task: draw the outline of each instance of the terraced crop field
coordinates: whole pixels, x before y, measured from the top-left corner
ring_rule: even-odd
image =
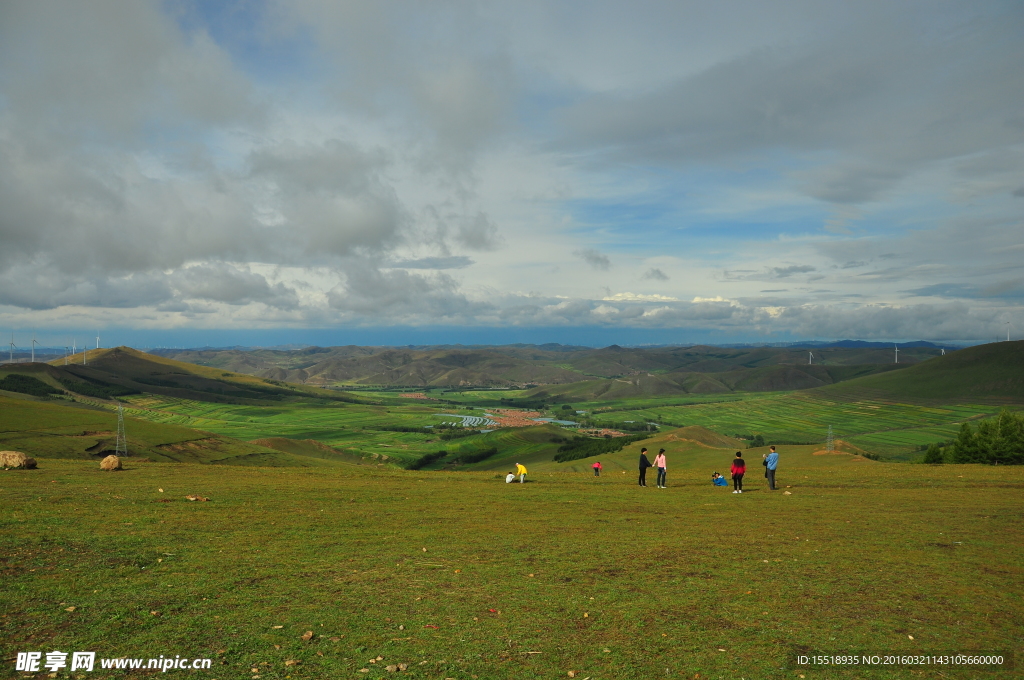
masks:
[[[804,393],[791,393],[786,395],[773,394],[749,396],[744,399],[724,402],[662,407],[625,411],[607,411],[601,416],[616,419],[667,421],[683,425],[700,425],[724,434],[762,434],[770,438],[794,441],[824,442],[830,425],[835,436],[867,445],[884,447],[888,450],[911,447],[948,438],[956,432],[961,421],[995,415],[999,406],[974,404],[938,406],[867,400],[843,402]]]
[[[275,437],[294,439],[312,439],[350,452],[386,455],[401,462],[447,446],[448,442],[441,442],[432,434],[387,431],[379,428],[398,426],[419,427],[454,421],[454,417],[442,415],[447,410],[471,418],[480,418],[480,410],[467,412],[440,408],[431,402],[415,403],[401,407],[329,403],[298,403],[269,406],[248,406],[210,403],[148,394],[127,399],[126,414],[136,418],[203,430],[246,441]]]

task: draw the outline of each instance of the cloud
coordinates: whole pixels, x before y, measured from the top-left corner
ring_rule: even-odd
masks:
[[[460,269],[465,268],[473,264],[473,260],[465,256],[448,256],[446,257],[430,257],[420,258],[413,260],[403,260],[395,261],[386,265],[388,267],[406,269],[431,269],[435,270],[454,269]]]
[[[334,310],[353,314],[364,319],[393,323],[399,320],[405,323],[469,322],[476,316],[493,310],[493,304],[469,301],[459,290],[458,283],[448,275],[441,273],[426,275],[415,274],[401,269],[383,271],[366,264],[356,264],[346,272],[346,283],[329,291],[327,298],[329,306]]]
[[[0,325],[120,324],[326,327],[363,324],[586,325],[713,329],[720,333],[836,335],[846,314],[861,321],[864,334],[925,332],[921,314],[958,315],[969,302],[971,322],[943,317],[934,326],[952,334],[988,333],[990,319],[1021,316],[1024,240],[1018,205],[1024,157],[1022,10],[1012,3],[941,2],[921,21],[920,7],[881,2],[808,4],[742,1],[725,6],[645,1],[628,11],[617,5],[479,4],[338,3],[325,0],[233,4],[225,11],[199,4],[112,0],[90,7],[8,2],[0,14]]]
[[[261,302],[274,307],[293,308],[298,305],[298,297],[295,291],[281,283],[271,285],[264,276],[250,271],[246,268],[220,263],[209,263],[187,267],[177,271],[171,278],[172,283],[181,298],[221,302],[233,305],[241,305],[257,302]]]
[[[599,270],[606,271],[611,268],[611,261],[607,256],[594,249],[588,248],[589,249],[576,250],[572,254],[582,259],[592,267]]]
[[[563,143],[573,149],[601,150],[609,163],[634,162],[673,166],[772,159],[780,150],[810,161],[809,168],[793,173],[806,195],[839,205],[857,205],[883,197],[912,174],[939,161],[956,159],[971,153],[988,154],[1024,140],[1024,127],[1009,122],[1019,119],[1017,94],[1024,83],[1018,64],[1023,50],[1012,36],[1020,24],[1019,10],[949,3],[942,13],[943,31],[911,30],[920,23],[916,10],[872,5],[837,22],[844,27],[837,33],[824,23],[818,35],[772,47],[754,46],[744,53],[651,88],[606,90],[577,100],[562,112]]]
[[[656,294],[635,294],[629,292],[619,293],[602,298],[605,301],[641,301],[654,302],[677,301],[678,298]]]
[[[651,280],[666,281],[670,279],[661,269],[657,268],[651,268],[646,271],[642,277],[643,279],[647,280]]]
[[[815,266],[807,265],[793,265],[785,267],[772,267],[770,270],[774,278],[786,278],[795,274],[812,272],[816,270]]]
[[[460,222],[456,235],[456,241],[466,247],[476,250],[494,250],[500,242],[497,226],[486,214],[479,212],[475,215]]]

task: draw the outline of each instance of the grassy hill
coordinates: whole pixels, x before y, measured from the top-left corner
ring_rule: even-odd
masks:
[[[86,364],[82,354],[71,356],[66,366],[63,358],[49,363],[7,364],[0,366],[0,379],[9,374],[20,374],[32,376],[52,386],[88,396],[100,398],[143,392],[188,399],[198,399],[212,402],[245,403],[279,402],[283,400],[311,398],[345,401],[360,401],[357,397],[336,391],[283,383],[254,376],[190,364],[149,354],[126,347],[90,351]]]
[[[553,402],[609,401],[688,394],[721,394],[735,392],[758,392],[798,390],[814,388],[867,375],[890,372],[901,367],[893,364],[866,364],[834,366],[814,365],[783,365],[779,364],[753,368],[734,368],[718,373],[703,373],[680,369],[660,374],[643,374],[624,378],[594,379],[563,385],[545,385],[526,392],[523,398]]]
[[[73,458],[98,460],[115,452],[117,415],[111,410],[63,402],[46,402],[35,399],[0,396],[0,448],[20,451],[37,458]],[[303,464],[297,459],[271,461],[268,455],[278,453],[272,449],[193,429],[129,418],[124,419],[131,457],[166,462],[189,462],[243,464]]]
[[[974,346],[943,356],[935,357],[897,372],[868,376],[816,390],[823,396],[834,398],[853,399],[869,395],[893,399],[926,400],[1011,400],[1018,403],[1024,402],[1024,341],[1013,341]]]

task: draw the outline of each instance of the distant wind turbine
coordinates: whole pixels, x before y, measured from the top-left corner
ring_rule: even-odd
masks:
[[[9,359],[10,363],[13,363],[13,352],[16,348],[14,341],[14,336],[12,331],[11,341],[9,346],[10,348],[10,352]]]
[[[1007,342],[1011,341],[1010,340],[1010,322],[1008,321],[1006,322],[1007,332]]]
[[[813,357],[813,353],[809,352],[809,365],[813,364],[812,363]]]
[[[895,359],[894,363],[898,365],[898,345],[894,344],[895,352]]]
[[[34,334],[33,333],[33,337],[31,341],[31,363],[35,363],[34,353],[34,349],[37,344],[38,344]]]

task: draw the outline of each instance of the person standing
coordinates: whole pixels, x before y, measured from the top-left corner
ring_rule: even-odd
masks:
[[[639,475],[638,484],[642,487],[646,487],[646,470],[652,466],[646,455],[648,448],[642,448],[639,460]]]
[[[745,462],[742,457],[742,452],[738,451],[732,463],[731,470],[734,487],[733,494],[742,493],[742,482],[745,471]]]
[[[667,469],[665,453],[665,449],[660,449],[660,450],[654,461],[654,466],[657,467],[657,488],[667,488],[666,483],[666,473]]]
[[[599,461],[594,463],[592,467],[594,471],[594,475],[595,477],[599,477],[602,469],[603,469],[601,464]]]
[[[775,478],[778,461],[778,454],[774,445],[770,447],[770,453],[765,457],[766,475],[768,481],[770,490],[776,490]]]
[[[527,468],[520,463],[516,463],[516,474],[518,474],[520,483],[525,483],[525,478],[527,474]]]

